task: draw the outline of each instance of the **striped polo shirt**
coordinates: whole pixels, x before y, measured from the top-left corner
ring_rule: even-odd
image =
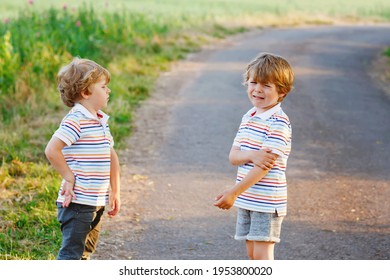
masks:
[[[241,150],[258,150],[268,148],[272,149],[272,152],[278,155],[274,165],[264,177],[258,182],[239,195],[234,204],[234,206],[245,209],[259,212],[270,213],[276,213],[280,216],[285,216],[287,212],[287,185],[285,173],[286,169],[287,161],[291,148],[291,139],[292,135],[291,126],[288,116],[284,113],[279,103],[275,106],[267,111],[262,113],[256,114],[256,107],[249,110],[243,117],[233,144],[234,146],[238,146]],[[254,166],[252,163],[247,163],[238,167],[236,182],[240,182]]]
[[[83,106],[77,103],[64,118],[54,135],[68,145],[63,148],[62,152],[68,165],[75,175],[75,184],[74,191],[77,199],[72,201],[74,203],[95,206],[103,206],[108,204],[110,180],[110,170],[111,148],[114,144],[107,121],[109,116],[101,111],[98,112],[98,118],[94,116]],[[63,202],[64,198],[61,194],[61,188],[58,194],[57,202]]]

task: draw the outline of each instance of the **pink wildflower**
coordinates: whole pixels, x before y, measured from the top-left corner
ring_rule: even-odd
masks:
[[[64,4],[63,6],[63,10],[67,10],[67,4]]]
[[[81,21],[79,19],[76,23],[76,26],[79,27],[81,26]]]
[[[34,1],[32,0],[28,0],[28,4],[33,5],[34,3]]]
[[[8,24],[10,20],[8,19],[10,18],[5,18],[3,22],[6,24]]]

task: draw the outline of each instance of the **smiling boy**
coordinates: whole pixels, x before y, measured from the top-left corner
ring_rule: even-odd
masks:
[[[294,76],[290,65],[285,59],[279,56],[267,53],[262,53],[248,64],[244,77],[244,83],[247,87],[247,95],[253,106],[243,117],[228,158],[232,164],[239,166],[235,185],[219,194],[215,199],[214,205],[222,209],[230,209],[234,204],[238,211],[235,240],[245,240],[249,259],[274,259],[274,244],[280,242],[281,223],[287,212],[287,185],[285,173],[289,154],[291,149],[291,125],[288,117],[281,108],[281,103],[293,87]]]

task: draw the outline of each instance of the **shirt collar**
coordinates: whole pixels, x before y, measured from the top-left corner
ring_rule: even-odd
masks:
[[[255,117],[255,116],[260,118],[263,120],[265,120],[271,117],[274,113],[278,112],[281,108],[281,104],[279,103],[270,109],[266,111],[261,113],[256,113],[257,109],[254,107],[247,112],[247,115],[250,117]]]
[[[74,107],[71,110],[71,112],[74,112],[79,111],[86,117],[90,119],[98,120],[100,122],[105,125],[107,122],[109,118],[109,116],[102,111],[100,109],[97,113],[99,118],[98,118],[95,116],[87,109],[81,104],[79,103],[75,103]]]

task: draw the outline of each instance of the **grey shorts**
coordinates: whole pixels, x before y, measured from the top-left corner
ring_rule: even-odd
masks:
[[[279,216],[275,213],[264,213],[252,211],[240,208],[238,208],[237,215],[237,219],[235,239],[240,240],[259,241],[280,243],[281,224],[283,220],[283,216]]]

